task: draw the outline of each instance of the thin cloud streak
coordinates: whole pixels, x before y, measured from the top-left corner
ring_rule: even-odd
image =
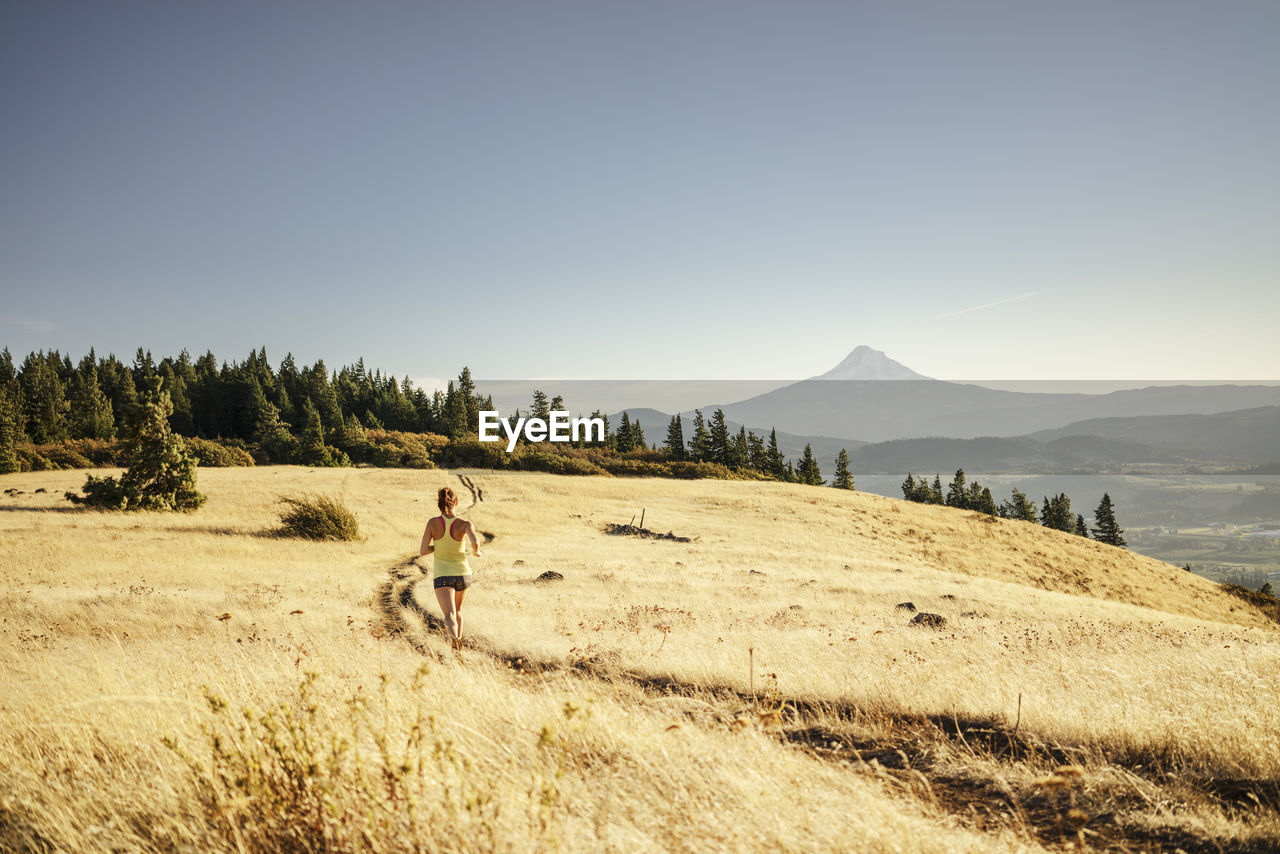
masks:
[[[51,322],[10,316],[4,315],[0,315],[0,323],[8,325],[17,326],[25,328],[41,334],[47,334],[57,329],[57,325]]]
[[[979,311],[1029,298],[1038,295],[1038,292],[1029,292],[1020,295],[984,304],[937,315],[931,319],[935,320],[942,319],[961,315]]]

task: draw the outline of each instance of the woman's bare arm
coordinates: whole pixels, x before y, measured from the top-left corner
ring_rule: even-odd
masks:
[[[474,555],[478,557],[480,556],[480,551],[475,531],[474,525],[468,520],[467,527],[467,535],[471,543]]]
[[[432,545],[431,524],[429,521],[424,531],[420,547],[420,555],[434,554],[434,546]]]

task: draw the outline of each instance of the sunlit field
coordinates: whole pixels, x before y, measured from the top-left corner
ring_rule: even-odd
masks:
[[[0,848],[45,850],[815,851],[1274,850],[1280,837],[1280,628],[1201,577],[1140,556],[1036,526],[864,494],[772,483],[562,477],[515,473],[276,468],[199,470],[208,503],[195,514],[109,514],[75,510],[60,496],[84,482],[84,472],[43,472],[0,477],[0,604],[4,683],[0,714]],[[458,490],[463,514],[489,537],[464,606],[466,649],[454,654],[438,625],[435,597],[413,559],[440,485]],[[337,496],[359,516],[362,541],[324,544],[275,536],[280,496],[310,493]],[[667,539],[606,532],[609,524],[641,523]],[[922,612],[943,618],[937,627],[912,622]]]

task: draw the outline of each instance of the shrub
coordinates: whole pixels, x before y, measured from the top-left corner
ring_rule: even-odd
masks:
[[[99,510],[121,511],[129,509],[129,496],[123,484],[114,477],[97,477],[89,475],[82,489],[85,496],[81,497],[69,492],[65,496],[74,503],[82,503]]]
[[[670,476],[670,469],[668,464],[634,459],[614,459],[601,460],[602,467],[611,474],[626,476],[655,477],[665,477]]]
[[[560,453],[542,450],[534,450],[528,446],[518,449],[511,457],[511,465],[519,470],[543,472],[562,475],[606,475],[609,473],[588,459],[575,457]]]
[[[39,447],[40,454],[46,458],[54,469],[61,469],[93,468],[94,464],[90,459],[80,453],[76,449],[65,444],[52,444]]]
[[[1223,584],[1220,589],[1249,603],[1273,621],[1280,623],[1280,601],[1270,595],[1235,584]]]
[[[36,450],[35,445],[18,445],[15,450],[18,463],[19,471],[25,472],[54,470],[56,467],[51,461]]]
[[[23,443],[16,446],[15,457],[20,471],[32,471],[99,467],[123,465],[124,459],[124,443],[112,440],[90,439],[77,439],[38,445]]]
[[[450,442],[439,451],[438,459],[445,467],[467,467],[497,469],[508,468],[508,462],[504,444],[497,442],[481,443],[477,438],[469,437]]]
[[[280,513],[281,533],[286,536],[315,540],[343,541],[356,540],[359,536],[358,521],[355,515],[337,499],[322,495],[297,497],[281,496],[278,500],[286,506]]]
[[[254,457],[244,448],[235,446],[229,446],[220,442],[196,437],[185,439],[200,466],[211,467],[242,467],[255,465]]]
[[[391,467],[425,469],[431,469],[435,467],[431,459],[431,445],[428,441],[429,434],[416,434],[397,431],[369,430],[366,434],[367,441],[363,460],[379,467]]]

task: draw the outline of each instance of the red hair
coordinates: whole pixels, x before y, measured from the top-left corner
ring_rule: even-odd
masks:
[[[438,493],[438,505],[442,514],[446,513],[457,505],[458,501],[456,493],[450,487],[441,487]]]

